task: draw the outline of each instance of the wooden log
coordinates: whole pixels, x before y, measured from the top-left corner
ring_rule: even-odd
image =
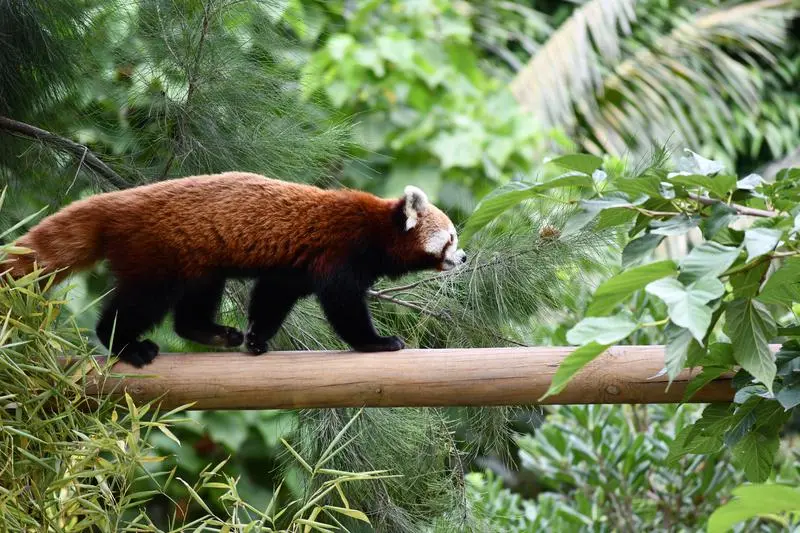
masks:
[[[195,409],[240,409],[425,406],[510,405],[532,405],[545,393],[559,364],[573,349],[566,347],[411,350],[387,353],[321,352],[277,352],[256,356],[233,353],[162,354],[142,370],[118,362],[112,371],[125,374],[124,379],[89,375],[89,393],[95,395],[127,391],[136,401],[148,401],[163,396],[162,406],[167,409],[194,402]],[[684,371],[667,390],[667,376],[659,375],[664,363],[664,346],[619,346],[611,348],[583,369],[558,396],[545,398],[544,404],[678,403],[682,401],[687,384],[696,373]],[[693,397],[692,402],[727,402],[732,400],[731,376],[727,375],[709,384]]]

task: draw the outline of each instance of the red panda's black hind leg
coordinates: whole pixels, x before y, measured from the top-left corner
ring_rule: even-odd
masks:
[[[191,281],[186,283],[182,294],[175,307],[174,316],[175,320],[174,325],[175,332],[183,338],[204,345],[230,348],[240,346],[244,340],[243,334],[236,328],[220,325],[214,322],[224,289],[225,278],[221,276],[211,276],[206,278]]]
[[[136,367],[141,367],[151,362],[157,356],[159,349],[157,344],[149,340],[139,340],[140,336],[162,321],[166,315],[175,297],[177,285],[172,283],[151,283],[141,284],[124,283],[116,287],[113,297],[105,305],[96,329],[97,335],[102,344],[122,360]]]

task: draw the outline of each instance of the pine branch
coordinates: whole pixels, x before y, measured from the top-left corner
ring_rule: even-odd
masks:
[[[68,152],[81,159],[85,165],[106,179],[117,188],[122,189],[130,186],[127,182],[85,146],[66,138],[23,122],[18,121],[0,115],[0,130],[15,136],[38,140],[63,151]]]
[[[196,88],[200,63],[204,45],[208,33],[210,18],[210,2],[206,2],[203,6],[203,15],[202,28],[197,49],[192,67],[187,70],[188,87],[185,104],[188,108]],[[166,177],[176,157],[175,149],[173,149],[168,159],[162,172],[162,177]],[[175,141],[180,142],[182,135],[181,131],[183,126],[182,122],[179,118],[178,124],[176,124],[176,134]]]

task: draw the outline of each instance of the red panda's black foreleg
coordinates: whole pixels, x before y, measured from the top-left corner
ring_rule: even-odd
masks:
[[[406,344],[397,336],[380,336],[375,329],[366,302],[366,293],[368,285],[364,286],[348,276],[338,276],[318,284],[316,291],[321,306],[326,317],[337,334],[355,350],[362,352],[396,351],[404,348]]]

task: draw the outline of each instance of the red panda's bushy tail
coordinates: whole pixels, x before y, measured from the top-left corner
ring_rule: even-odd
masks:
[[[12,278],[16,279],[26,275],[33,271],[35,265],[42,269],[44,274],[49,274],[57,271],[55,282],[59,282],[71,273],[86,269],[103,258],[102,231],[103,221],[90,202],[82,201],[74,204],[46,218],[17,240],[14,245],[32,250],[32,253],[10,254],[0,265],[0,273],[8,271]]]

